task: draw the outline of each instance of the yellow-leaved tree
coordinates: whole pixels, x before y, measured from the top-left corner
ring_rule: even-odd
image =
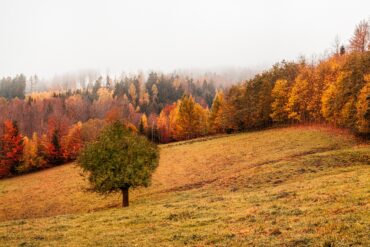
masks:
[[[288,81],[286,80],[279,80],[281,79],[277,80],[272,91],[273,103],[272,101],[271,108],[272,112],[270,116],[274,122],[278,122],[280,123],[284,122],[288,120],[288,112],[286,108],[288,101],[289,88]]]
[[[37,133],[33,133],[32,138],[24,137],[23,140],[24,145],[23,154],[23,164],[18,168],[19,172],[28,172],[40,169],[45,167],[46,163],[46,161],[42,154],[41,145],[41,141],[38,137]]]
[[[145,113],[143,114],[142,115],[140,119],[139,126],[139,133],[144,134],[145,134],[148,128],[148,122],[146,114]]]
[[[308,80],[303,75],[299,75],[296,79],[291,91],[289,97],[287,105],[288,117],[293,120],[295,120],[299,122],[304,122],[308,119],[309,115],[307,107],[308,106],[308,102],[310,91],[310,85]]]
[[[217,91],[213,101],[209,116],[209,128],[211,133],[220,133],[224,132],[223,116],[224,100],[224,95],[222,91]]]
[[[177,140],[181,140],[194,138],[203,135],[207,134],[207,125],[206,127],[207,120],[207,116],[206,112],[202,107],[202,106],[195,102],[194,98],[188,95],[184,95],[178,102],[176,108],[174,109],[172,117],[174,117],[173,121],[175,121],[173,130],[174,138]],[[170,118],[171,120],[171,113]]]
[[[361,133],[365,134],[369,134],[370,132],[370,74],[366,74],[364,78],[366,82],[366,83],[363,88],[362,88],[358,97],[357,104],[356,103],[357,115],[356,113],[357,120],[356,124],[357,130]]]

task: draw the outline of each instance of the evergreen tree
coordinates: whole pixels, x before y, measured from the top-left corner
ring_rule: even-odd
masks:
[[[7,99],[11,99],[15,98],[24,99],[25,97],[26,82],[26,78],[23,74],[19,74],[21,75],[18,75],[13,78],[10,77],[4,78],[0,81],[0,97],[3,97]]]
[[[53,165],[57,165],[63,163],[64,161],[64,157],[62,148],[60,139],[61,141],[60,131],[59,129],[55,129],[52,131],[52,135],[50,140],[48,144],[47,145],[47,158],[49,163]]]

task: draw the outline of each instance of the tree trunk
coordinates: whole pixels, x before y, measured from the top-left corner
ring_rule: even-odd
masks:
[[[121,187],[122,195],[122,207],[128,207],[129,205],[129,188],[127,187],[123,187],[122,189]]]

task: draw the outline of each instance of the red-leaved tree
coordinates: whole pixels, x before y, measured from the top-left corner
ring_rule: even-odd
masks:
[[[20,134],[16,123],[9,120],[5,120],[3,128],[3,134],[0,139],[0,177],[3,177],[11,175],[15,173],[17,168],[20,164],[22,160],[23,152],[23,148],[24,148],[22,135]]]

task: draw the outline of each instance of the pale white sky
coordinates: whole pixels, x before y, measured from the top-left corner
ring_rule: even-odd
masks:
[[[130,1],[96,0],[0,0],[0,76],[13,75],[17,73],[36,74],[43,76],[50,76],[57,73],[82,69],[96,69],[102,71],[131,71],[139,69],[152,69],[166,71],[181,68],[210,68],[220,66],[252,67],[258,65],[268,65],[283,59],[294,59],[301,55],[319,54],[330,48],[336,35],[346,42],[351,35],[356,24],[361,20],[370,17],[370,0],[337,1],[311,0],[257,0],[253,1],[241,0],[134,0]]]

